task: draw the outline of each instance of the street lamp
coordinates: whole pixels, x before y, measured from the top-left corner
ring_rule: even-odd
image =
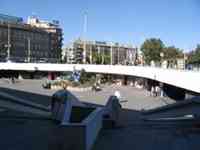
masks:
[[[105,58],[105,54],[103,46],[102,48],[102,64],[104,64]]]
[[[160,53],[161,61],[161,68],[163,63],[164,53],[163,52]]]
[[[183,57],[184,61],[184,71],[186,68],[186,62],[188,58],[186,54],[184,52],[184,57],[183,55],[184,59]]]
[[[30,62],[30,38],[28,38],[28,62]]]
[[[112,43],[111,43],[110,56],[111,57],[110,60],[110,65],[114,64],[112,63],[113,61],[113,50]]]
[[[87,27],[87,23],[88,19],[87,16],[87,12],[84,12],[84,18],[83,31],[84,32],[83,35],[84,33],[83,38],[83,62],[85,65],[86,61],[86,41]]]
[[[10,39],[10,24],[8,24],[8,35],[7,44],[4,46],[7,47],[7,61],[11,60],[10,59],[10,46],[11,48]]]
[[[90,64],[92,64],[92,45],[91,43],[90,50]]]
[[[120,58],[119,54],[120,48],[118,44],[118,66],[120,62],[119,60]]]

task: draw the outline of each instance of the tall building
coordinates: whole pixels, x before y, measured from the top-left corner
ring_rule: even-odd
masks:
[[[14,23],[22,23],[23,22],[23,18],[19,17],[6,15],[4,14],[0,14],[0,22]]]
[[[49,34],[50,41],[49,42],[50,46],[50,50],[52,53],[51,58],[56,58],[57,60],[61,60],[62,54],[61,56],[62,52],[62,47],[63,35],[62,30],[59,25],[59,21],[55,20],[51,21],[53,22],[49,22],[42,20],[40,20],[36,17],[29,17],[27,23],[34,27],[39,28],[45,31]]]
[[[66,44],[66,46],[63,50],[63,61],[71,64],[75,64],[79,63],[82,64],[83,62],[83,51],[82,47],[81,47],[77,45],[76,44],[75,42],[71,42],[70,44],[69,42],[67,46]]]
[[[5,61],[8,59],[12,60],[10,61],[23,62],[56,62],[60,61],[61,56],[62,36],[62,31],[57,24],[49,23],[49,26],[44,27],[42,26],[38,26],[29,22],[31,18],[28,21],[28,23],[24,23],[22,18],[13,16],[3,15],[0,14],[0,61]],[[38,19],[36,23],[40,23]]]
[[[86,52],[86,63],[91,64],[113,64],[111,65],[120,64],[134,64],[135,62],[136,53],[136,49],[129,45],[122,44],[110,42],[98,41],[84,41],[80,39],[74,41],[71,47],[66,50],[67,63],[83,63],[83,59],[84,55],[83,56],[84,49]]]

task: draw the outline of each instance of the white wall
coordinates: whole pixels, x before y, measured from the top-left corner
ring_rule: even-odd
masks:
[[[122,75],[126,75],[142,77],[151,79],[159,81],[165,83],[169,84],[189,90],[200,93],[200,72],[187,71],[183,70],[163,69],[159,68],[147,67],[135,66],[105,65],[92,65],[70,64],[48,64],[42,63],[44,64],[28,63],[0,63],[0,70],[22,70],[33,71],[37,70],[42,71],[73,71],[74,67],[78,70],[84,69],[86,72],[101,73],[117,74]]]

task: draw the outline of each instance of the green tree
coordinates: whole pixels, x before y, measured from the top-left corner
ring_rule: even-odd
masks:
[[[104,64],[110,64],[111,59],[110,54],[104,54],[103,58],[104,56]]]
[[[96,64],[101,64],[102,60],[101,55],[97,53],[99,52],[95,51],[92,53],[92,62]]]
[[[83,84],[88,81],[87,73],[83,68],[80,72],[80,83]]]
[[[195,50],[190,52],[188,55],[188,64],[200,64],[200,44],[198,44]]]
[[[174,60],[178,58],[183,58],[183,52],[179,49],[173,46],[168,47],[164,48],[163,52],[164,54],[164,59],[169,60]]]
[[[102,54],[104,53],[99,53],[96,51],[95,50],[92,54],[92,62],[96,64],[110,64],[110,54],[106,53]]]
[[[163,43],[160,39],[153,38],[145,40],[141,47],[141,50],[143,54],[145,62],[149,65],[152,60],[156,62],[160,62],[161,58],[160,53],[163,52],[164,48],[165,47]]]

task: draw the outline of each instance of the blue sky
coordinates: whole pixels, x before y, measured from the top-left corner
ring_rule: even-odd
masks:
[[[86,9],[88,13],[88,30],[86,35],[87,39],[110,41],[113,41],[123,43],[130,43],[137,46],[140,46],[146,38],[156,37],[161,39],[167,46],[172,45],[188,51],[196,47],[196,43],[200,43],[200,1],[198,0],[0,0],[0,13],[19,16],[23,17],[26,20],[28,16],[34,14],[42,19],[49,20],[59,20],[64,32],[64,42],[65,44],[82,35],[83,31],[83,13]]]

